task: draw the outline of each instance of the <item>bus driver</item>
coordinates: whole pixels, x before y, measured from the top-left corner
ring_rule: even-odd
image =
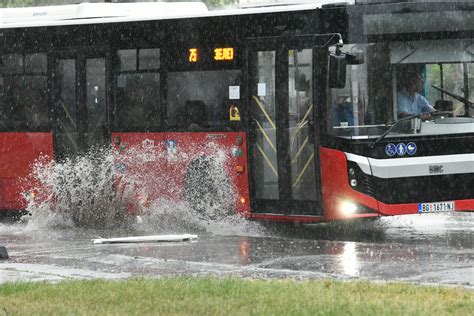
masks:
[[[420,74],[417,72],[407,72],[404,77],[404,85],[402,89],[398,92],[397,97],[397,102],[398,118],[401,118],[413,115],[422,114],[420,117],[423,120],[427,120],[431,119],[430,111],[431,112],[435,110],[429,103],[425,97],[417,92],[423,89],[424,81]]]

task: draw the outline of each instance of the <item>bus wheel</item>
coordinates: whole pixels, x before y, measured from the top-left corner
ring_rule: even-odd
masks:
[[[209,157],[203,156],[191,162],[185,175],[184,184],[184,198],[187,208],[196,212],[201,219],[208,221],[213,221],[220,220],[228,216],[232,213],[233,199],[233,194],[226,172],[222,166],[219,166],[218,162]]]

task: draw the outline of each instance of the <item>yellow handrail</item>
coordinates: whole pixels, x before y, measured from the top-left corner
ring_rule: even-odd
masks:
[[[314,158],[314,151],[313,153],[308,160],[300,173],[296,179],[293,184],[293,188],[299,183],[302,177],[306,171],[310,163]]]
[[[273,121],[269,115],[266,111],[264,107],[261,103],[256,96],[253,96],[254,99],[257,104],[260,108],[262,112],[265,116],[268,121],[273,128],[274,129],[276,129],[276,127]]]
[[[307,122],[307,118],[313,108],[313,105],[311,104],[303,118],[298,125],[297,129],[291,137],[291,143],[293,142],[296,136],[302,128],[306,123]]]
[[[260,146],[257,143],[256,145],[262,155],[269,165],[271,169],[278,178],[278,173],[276,169],[273,165],[271,161]]]
[[[264,137],[267,141],[271,147],[274,151],[275,152],[277,151],[276,148],[272,142],[270,138],[261,125],[256,119],[255,121],[257,124],[259,129],[262,133]]]
[[[309,137],[307,136],[304,141],[302,145],[301,144],[300,148],[293,159],[292,158],[291,163],[294,163],[297,159],[303,150],[307,143],[309,139]]]

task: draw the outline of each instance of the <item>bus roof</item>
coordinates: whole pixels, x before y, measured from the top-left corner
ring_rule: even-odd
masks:
[[[235,8],[224,10],[209,11],[204,3],[198,2],[149,2],[127,3],[83,3],[67,5],[0,9],[0,29],[28,27],[91,24],[121,22],[127,22],[151,20],[158,20],[220,16],[252,14],[278,12],[309,10],[316,9],[326,5],[337,4],[345,4],[354,0],[314,0],[308,3],[303,3],[308,0],[286,0],[269,5],[257,2],[254,6],[242,8]]]

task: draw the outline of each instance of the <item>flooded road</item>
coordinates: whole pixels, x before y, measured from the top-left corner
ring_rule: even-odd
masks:
[[[153,225],[149,219],[144,219],[132,229],[122,230],[91,230],[74,228],[63,223],[48,222],[48,224],[33,222],[12,225],[0,224],[0,245],[7,247],[10,256],[9,260],[0,260],[0,282],[23,280],[46,280],[91,279],[95,278],[118,279],[141,276],[154,277],[173,275],[208,275],[268,278],[320,279],[325,278],[348,280],[355,279],[382,281],[398,281],[427,284],[457,285],[474,289],[474,213],[445,213],[384,218],[374,221],[363,221],[341,224],[325,224],[282,227],[267,227],[240,219],[210,223],[200,224],[186,222],[173,226],[174,221],[157,220]],[[128,244],[92,244],[92,238],[165,234],[163,233],[191,233],[199,235],[197,241],[183,242]]]

